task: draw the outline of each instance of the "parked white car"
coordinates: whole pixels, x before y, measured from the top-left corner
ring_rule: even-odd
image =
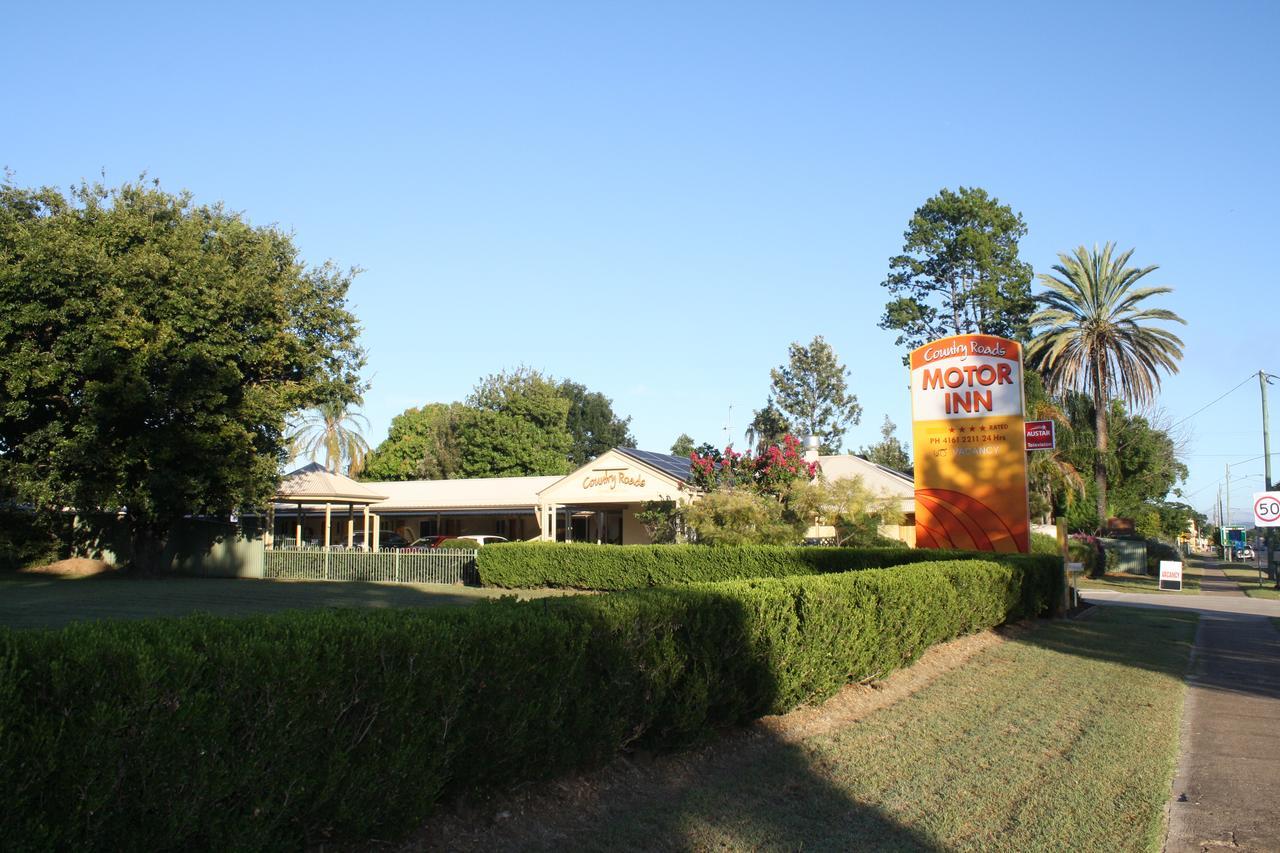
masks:
[[[482,534],[473,534],[469,535],[461,535],[453,538],[460,540],[474,541],[479,546],[501,542],[508,542],[509,540],[505,537],[496,535]]]

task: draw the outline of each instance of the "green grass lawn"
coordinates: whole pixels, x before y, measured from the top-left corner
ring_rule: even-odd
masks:
[[[509,594],[525,598],[564,593],[553,590],[516,591],[449,585],[172,577],[140,578],[109,576],[74,579],[43,577],[8,573],[0,576],[0,626],[19,628],[56,628],[78,621],[133,619],[182,616],[200,612],[223,616],[239,616],[312,608],[391,608],[463,606]]]
[[[1274,582],[1263,573],[1261,583],[1259,583],[1259,573],[1257,569],[1241,566],[1230,567],[1223,563],[1220,567],[1228,577],[1235,581],[1244,593],[1251,597],[1269,599],[1280,599],[1280,590],[1274,589]]]
[[[467,849],[513,846],[529,849],[648,850],[1159,850],[1178,742],[1185,672],[1197,617],[1192,614],[1105,607],[1088,620],[1054,623],[991,649],[900,702],[829,733],[789,743],[773,739],[715,746],[697,759],[668,759],[670,767],[625,790],[610,790],[593,803],[525,817],[536,830],[522,836],[470,838]]]
[[[1122,574],[1107,574],[1100,578],[1081,577],[1078,582],[1081,589],[1110,589],[1127,592],[1155,593],[1162,592],[1177,594],[1177,590],[1160,590],[1157,577]],[[1200,590],[1200,567],[1184,562],[1183,583],[1182,592],[1198,594]]]

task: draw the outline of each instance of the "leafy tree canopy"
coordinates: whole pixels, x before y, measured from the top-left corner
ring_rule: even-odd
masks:
[[[687,457],[695,450],[696,446],[692,437],[683,432],[675,441],[669,450],[673,455]]]
[[[754,412],[752,420],[746,430],[748,449],[760,454],[769,446],[779,444],[785,435],[791,433],[791,425],[787,418],[777,407],[774,401],[771,397],[765,407]]]
[[[523,476],[561,474],[569,472],[574,439],[567,426],[571,401],[563,396],[557,382],[535,370],[521,367],[514,370],[490,375],[481,380],[467,399],[467,409],[458,421],[456,435],[461,461],[460,474],[465,477]]]
[[[599,392],[591,392],[584,386],[570,380],[562,380],[559,385],[560,394],[570,402],[567,418],[567,426],[572,437],[572,447],[570,451],[570,461],[573,466],[582,465],[614,447],[634,447],[635,439],[629,431],[630,417],[620,419],[613,410],[611,400]]]
[[[818,437],[824,454],[839,453],[846,426],[859,424],[862,410],[855,395],[848,391],[846,379],[849,372],[838,360],[832,347],[820,336],[816,336],[807,347],[797,342],[789,345],[789,362],[771,371],[772,389],[771,399],[776,401],[778,409],[791,420],[796,427]]]
[[[983,333],[1024,340],[1029,332],[1029,318],[1036,306],[1030,292],[1032,268],[1018,257],[1018,241],[1028,232],[1021,216],[982,189],[961,187],[955,192],[945,188],[916,210],[905,233],[902,253],[890,260],[888,277],[882,284],[892,296],[878,325],[900,333],[894,343],[912,349],[950,334]]]
[[[896,436],[896,426],[886,413],[880,432],[882,436],[881,441],[862,450],[861,454],[871,462],[891,468],[898,471],[905,472],[913,468],[913,462],[908,449]]]
[[[256,227],[220,206],[196,205],[189,194],[171,195],[153,184],[81,185],[65,195],[53,189],[21,189],[6,182],[0,185],[0,476],[22,501],[53,512],[62,507],[122,510],[134,533],[137,561],[173,521],[187,514],[225,515],[240,507],[261,506],[275,489],[285,450],[286,415],[328,401],[358,401],[364,356],[356,341],[359,326],[345,304],[352,272],[305,265],[290,237],[273,227]]]
[[[1136,519],[1141,516],[1148,504],[1165,501],[1187,475],[1187,467],[1179,459],[1180,449],[1176,440],[1167,431],[1156,426],[1145,416],[1128,412],[1120,400],[1112,400],[1106,416],[1114,443],[1104,452],[1097,449],[1094,431],[1096,417],[1090,397],[1079,393],[1070,393],[1060,400],[1069,421],[1069,429],[1058,428],[1058,445],[1064,460],[1078,471],[1091,470],[1100,453],[1109,484],[1106,515]],[[1068,501],[1062,491],[1054,495],[1055,514],[1065,514],[1072,529],[1093,532],[1106,520],[1097,513],[1095,484],[1091,479],[1082,483],[1087,500]]]
[[[457,426],[466,410],[462,403],[431,403],[418,408],[411,408],[393,418],[387,438],[368,456],[362,477],[369,480],[449,479],[461,476],[461,454],[457,440]]]
[[[393,479],[522,476],[563,474],[614,446],[634,445],[629,429],[630,418],[618,418],[608,397],[569,380],[557,381],[533,369],[522,367],[482,378],[464,403],[436,403],[405,411],[394,420],[387,439],[370,455],[366,476],[371,479]]]

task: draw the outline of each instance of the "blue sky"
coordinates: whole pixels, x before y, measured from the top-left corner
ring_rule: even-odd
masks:
[[[21,4],[6,11],[0,158],[18,184],[67,186],[83,178],[119,183],[141,174],[293,231],[306,259],[362,267],[351,294],[369,352],[367,412],[375,442],[408,406],[463,398],[481,375],[524,364],[610,395],[644,448],[665,450],[680,432],[724,444],[729,421],[736,441],[792,341],[824,335],[847,365],[865,417],[845,438],[852,449],[874,441],[885,413],[909,436],[908,382],[892,334],[876,327],[887,295],[880,286],[912,211],[942,187],[981,186],[1023,214],[1029,227],[1021,255],[1040,272],[1073,246],[1110,240],[1135,249],[1134,263],[1161,265],[1152,282],[1176,288],[1164,304],[1189,320],[1182,373],[1165,381],[1160,407],[1185,435],[1191,502],[1207,510],[1230,461],[1237,513],[1261,480],[1261,434],[1257,381],[1192,414],[1258,369],[1279,373],[1274,253],[1280,169],[1277,165],[1280,5],[1273,3],[635,3],[458,4]]]

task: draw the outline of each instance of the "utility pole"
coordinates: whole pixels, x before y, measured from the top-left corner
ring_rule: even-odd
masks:
[[[1226,500],[1226,507],[1222,512],[1222,526],[1228,529],[1231,524],[1231,465],[1229,461],[1226,465],[1226,479],[1222,485]],[[1223,538],[1222,543],[1222,557],[1229,562],[1234,562],[1230,559],[1235,556],[1235,548],[1231,547],[1230,540]]]
[[[1267,391],[1269,379],[1265,371],[1259,370],[1259,376],[1262,411],[1265,491],[1271,492],[1272,488],[1271,465],[1269,446],[1269,417]],[[1280,573],[1275,572],[1272,561],[1273,541],[1273,528],[1268,527],[1266,531],[1265,538],[1266,563],[1268,572],[1275,581],[1276,588],[1280,589]]]

